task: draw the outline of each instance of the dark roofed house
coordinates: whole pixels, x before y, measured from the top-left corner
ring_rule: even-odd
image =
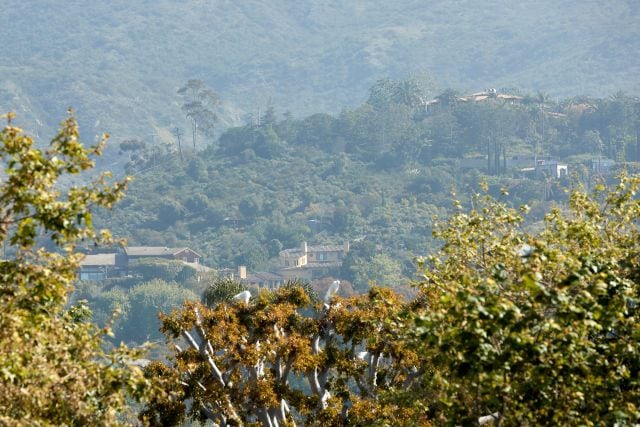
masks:
[[[188,247],[174,248],[162,247],[142,246],[125,246],[123,249],[128,261],[144,258],[160,258],[180,260],[189,263],[199,263],[202,258],[202,256]]]
[[[79,276],[80,280],[93,281],[100,281],[110,277],[119,276],[125,261],[120,254],[114,253],[105,253],[103,254],[98,254],[86,255],[80,263],[80,269]]]
[[[185,247],[176,248],[145,246],[122,246],[119,250],[111,247],[110,250],[117,250],[117,252],[88,254],[80,263],[79,278],[83,280],[100,281],[105,279],[130,274],[128,269],[130,262],[146,258],[157,258],[180,261],[190,266],[200,273],[208,272],[209,268],[200,264],[202,259],[201,255],[189,248]]]

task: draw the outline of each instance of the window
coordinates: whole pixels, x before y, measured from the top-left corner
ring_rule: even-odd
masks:
[[[81,280],[92,281],[101,281],[105,279],[105,273],[101,272],[81,272],[80,274],[80,278]]]

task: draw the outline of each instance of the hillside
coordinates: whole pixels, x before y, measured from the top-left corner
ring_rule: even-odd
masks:
[[[225,100],[220,113],[222,127],[239,124],[246,113],[257,114],[271,103],[282,111],[287,107],[297,116],[319,111],[331,112],[362,101],[373,82],[383,77],[404,78],[415,73],[432,92],[451,87],[474,90],[492,87],[519,87],[525,91],[543,91],[555,97],[580,93],[601,96],[622,89],[636,94],[640,69],[640,6],[632,0],[561,2],[548,0],[513,3],[505,0],[448,2],[443,0],[391,2],[376,0],[355,3],[330,0],[302,2],[284,1],[190,1],[148,0],[96,2],[40,0],[33,1],[5,0],[0,7],[0,36],[5,40],[0,68],[0,108],[18,110],[24,126],[35,133],[54,128],[61,112],[71,105],[77,110],[86,139],[108,130],[116,142],[133,137],[148,139],[155,133],[166,143],[174,143],[173,128],[188,129],[175,92],[189,78],[201,78]]]
[[[260,126],[252,125],[230,128],[220,136],[218,143],[196,153],[185,147],[182,157],[177,152],[153,152],[148,146],[132,154],[128,169],[136,178],[125,200],[113,211],[102,215],[99,222],[134,245],[189,246],[200,252],[210,267],[246,265],[251,269],[272,268],[281,249],[297,247],[305,240],[317,244],[340,244],[344,241],[361,242],[359,256],[369,260],[378,251],[392,258],[408,277],[414,270],[413,257],[425,255],[437,246],[430,235],[436,216],[443,219],[454,211],[454,198],[470,207],[486,181],[489,192],[516,207],[527,203],[532,209],[531,218],[539,220],[552,203],[564,201],[568,187],[580,182],[588,186],[603,173],[613,175],[600,167],[620,163],[633,170],[640,161],[640,104],[638,99],[619,94],[603,99],[567,99],[557,104],[530,96],[518,97],[519,101],[503,101],[503,93],[481,101],[452,101],[446,106],[444,98],[427,112],[412,100],[421,98],[404,81],[387,81],[373,87],[371,91],[392,96],[371,97],[366,103],[335,116],[318,112],[302,119],[280,118],[269,110]],[[543,161],[565,165],[564,173],[537,167]],[[345,275],[353,277],[354,271],[344,271]]]

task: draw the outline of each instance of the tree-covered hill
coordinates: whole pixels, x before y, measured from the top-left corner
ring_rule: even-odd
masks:
[[[517,86],[526,91],[544,90],[554,97],[585,93],[602,96],[620,89],[637,92],[640,43],[640,12],[637,2],[631,0],[563,2],[549,0],[517,2],[494,0],[487,2],[408,1],[396,2],[373,0],[367,2],[317,1],[190,1],[148,0],[95,2],[39,0],[35,1],[4,0],[0,8],[0,34],[4,41],[0,69],[0,108],[18,110],[24,127],[38,133],[55,127],[56,117],[48,114],[74,106],[78,111],[85,139],[108,129],[116,142],[133,137],[149,139],[153,132],[166,142],[174,142],[172,132],[176,126],[187,128],[175,91],[189,78],[199,78],[222,95],[221,117],[227,126],[235,124],[244,113],[256,114],[270,103],[301,115],[319,111],[333,112],[345,105],[354,105],[364,100],[367,88],[381,77],[403,78],[415,72],[427,86],[458,87],[471,90]]]
[[[110,182],[105,175],[82,186],[64,186],[61,177],[90,170],[101,147],[83,148],[73,116],[66,120],[46,151],[41,149],[5,116],[8,123],[0,133],[0,156],[4,161],[0,234],[11,249],[0,262],[0,423],[4,425],[178,425],[209,420],[220,425],[284,425],[288,423],[332,425],[392,424],[427,425],[637,425],[640,420],[640,330],[639,326],[640,176],[621,173],[608,189],[600,179],[589,193],[578,187],[531,232],[525,217],[526,206],[513,210],[508,187],[497,194],[505,203],[474,193],[470,210],[454,202],[456,213],[432,226],[441,248],[417,264],[422,275],[415,295],[407,300],[394,290],[375,286],[362,295],[344,295],[339,280],[326,285],[323,299],[310,284],[291,281],[275,289],[250,290],[231,280],[199,275],[180,261],[148,258],[134,263],[135,274],[101,283],[73,283],[82,260],[79,244],[99,248],[112,242],[109,232],[94,229],[94,209],[108,208],[121,198],[128,181]],[[368,103],[339,117],[318,114],[303,120],[272,120],[227,131],[216,148],[147,158],[163,177],[162,203],[151,200],[150,179],[132,193],[156,205],[157,216],[127,226],[169,229],[192,213],[179,208],[197,187],[184,185],[190,179],[222,196],[235,230],[254,230],[264,205],[251,200],[235,206],[231,195],[261,189],[277,192],[284,184],[293,186],[288,214],[294,215],[311,199],[316,205],[344,187],[360,196],[368,178],[375,188],[385,189],[402,168],[433,170],[448,163],[452,182],[466,178],[455,165],[478,147],[460,144],[457,154],[436,158],[442,148],[435,137],[430,151],[384,163],[376,152],[417,143],[408,136],[454,121],[464,131],[481,131],[464,117],[499,117],[495,142],[523,149],[538,127],[529,102],[503,104],[499,95],[471,105],[454,96],[439,97],[442,106],[425,116],[411,109],[410,84],[385,81],[374,87]],[[562,149],[570,151],[574,161],[597,153],[615,153],[623,167],[637,171],[639,100],[618,95],[610,99],[559,105],[549,112],[540,98],[536,110],[550,119],[536,145],[548,150],[567,135],[574,135]],[[112,345],[103,339],[121,331],[137,343],[157,338],[156,314],[168,343],[141,358],[149,342],[136,349]],[[489,161],[486,189],[523,180],[494,158],[494,169]],[[395,111],[394,132],[376,139],[377,127],[365,127],[383,110]],[[235,183],[216,174],[225,167],[235,172],[244,165],[243,180],[256,186],[217,188],[213,182]],[[319,197],[302,196],[294,178],[319,187]],[[529,133],[518,141],[517,125],[530,114]],[[398,190],[394,208],[401,211],[409,191]],[[322,165],[322,160],[339,157],[343,166]],[[331,178],[339,176],[355,179],[357,188]],[[333,215],[332,226],[348,224],[342,215]],[[301,158],[309,173],[296,167],[293,158]],[[129,165],[139,169],[146,152]],[[432,184],[422,197],[438,196]],[[200,213],[215,212],[216,199]],[[556,178],[542,174],[536,182],[548,182]],[[203,225],[216,231],[215,218]],[[362,144],[362,138],[374,141],[370,148]],[[129,206],[145,207],[135,198]],[[296,228],[291,220],[282,228]],[[194,222],[182,221],[187,230]]]
[[[265,113],[261,124],[230,128],[220,136],[218,143],[198,152],[184,146],[182,154],[154,152],[152,147],[135,149],[128,169],[136,178],[126,199],[113,211],[102,217],[101,222],[132,244],[195,247],[212,267],[247,265],[251,269],[273,267],[282,248],[298,247],[303,241],[337,244],[349,239],[356,250],[343,269],[344,276],[365,286],[372,273],[363,270],[361,261],[383,255],[382,264],[409,277],[413,271],[412,257],[423,255],[435,248],[431,235],[433,216],[444,217],[453,212],[452,198],[468,205],[485,181],[491,193],[512,205],[529,204],[538,221],[553,201],[561,201],[572,183],[592,184],[597,177],[609,173],[600,167],[603,161],[633,168],[640,159],[640,102],[621,93],[607,99],[572,98],[558,103],[545,101],[544,96],[524,96],[505,103],[503,94],[475,103],[449,91],[438,97],[438,102],[427,111],[418,101],[422,93],[412,81],[380,80],[370,90],[370,96],[364,104],[336,115],[317,113],[304,118],[279,117],[272,108]],[[559,178],[548,170],[535,170],[536,160],[567,163],[569,174]]]

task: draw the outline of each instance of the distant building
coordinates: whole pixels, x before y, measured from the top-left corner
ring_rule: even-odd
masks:
[[[451,100],[458,102],[469,102],[498,101],[511,104],[521,103],[525,98],[521,96],[497,92],[497,90],[492,88],[487,90],[457,97]],[[427,112],[437,110],[441,104],[448,102],[439,98],[436,98],[432,100],[424,103]]]
[[[526,167],[519,170],[526,175],[538,177],[543,177],[545,176],[554,178],[559,179],[568,175],[568,165],[560,163],[554,160],[537,160],[533,167]]]
[[[132,246],[130,247],[124,246],[118,249],[113,249],[114,252],[89,254],[80,262],[79,279],[84,280],[99,281],[128,274],[128,269],[130,262],[146,258],[157,258],[182,261],[185,265],[190,266],[200,273],[208,271],[208,268],[199,264],[202,259],[201,255],[191,249],[186,247],[176,248],[160,247]]]
[[[588,103],[582,102],[584,103],[573,103],[568,105],[564,107],[564,111],[571,113],[575,113],[580,114],[587,112],[592,112],[597,110],[596,106]]]
[[[509,156],[504,159],[506,169],[514,169],[535,174],[537,167],[541,172],[550,166],[548,165],[555,163],[561,166],[561,169],[567,169],[567,165],[563,165],[554,160],[548,159],[541,159],[532,155],[528,154],[526,155],[517,155]],[[487,156],[480,156],[476,157],[459,159],[460,169],[477,169],[486,170],[488,167],[488,161]]]
[[[126,261],[121,254],[115,253],[106,253],[102,254],[97,254],[87,255],[80,263],[79,279],[85,281],[101,281],[107,278],[121,276],[126,267]]]
[[[201,255],[187,247],[174,248],[162,247],[140,246],[123,246],[123,250],[128,261],[144,258],[160,258],[180,260],[181,261],[191,263],[199,263],[202,258]]]
[[[547,176],[552,177],[558,179],[567,176],[568,172],[568,164],[562,164],[556,161],[538,160],[536,164],[535,171],[537,176]]]
[[[310,246],[304,241],[299,248],[285,249],[279,253],[281,267],[278,271],[279,275],[292,279],[294,278],[310,280],[331,275],[339,270],[346,255],[349,251],[349,243],[348,241],[341,245],[328,245]]]
[[[591,169],[592,173],[597,174],[605,174],[609,173],[616,164],[614,160],[606,158],[591,159]]]

